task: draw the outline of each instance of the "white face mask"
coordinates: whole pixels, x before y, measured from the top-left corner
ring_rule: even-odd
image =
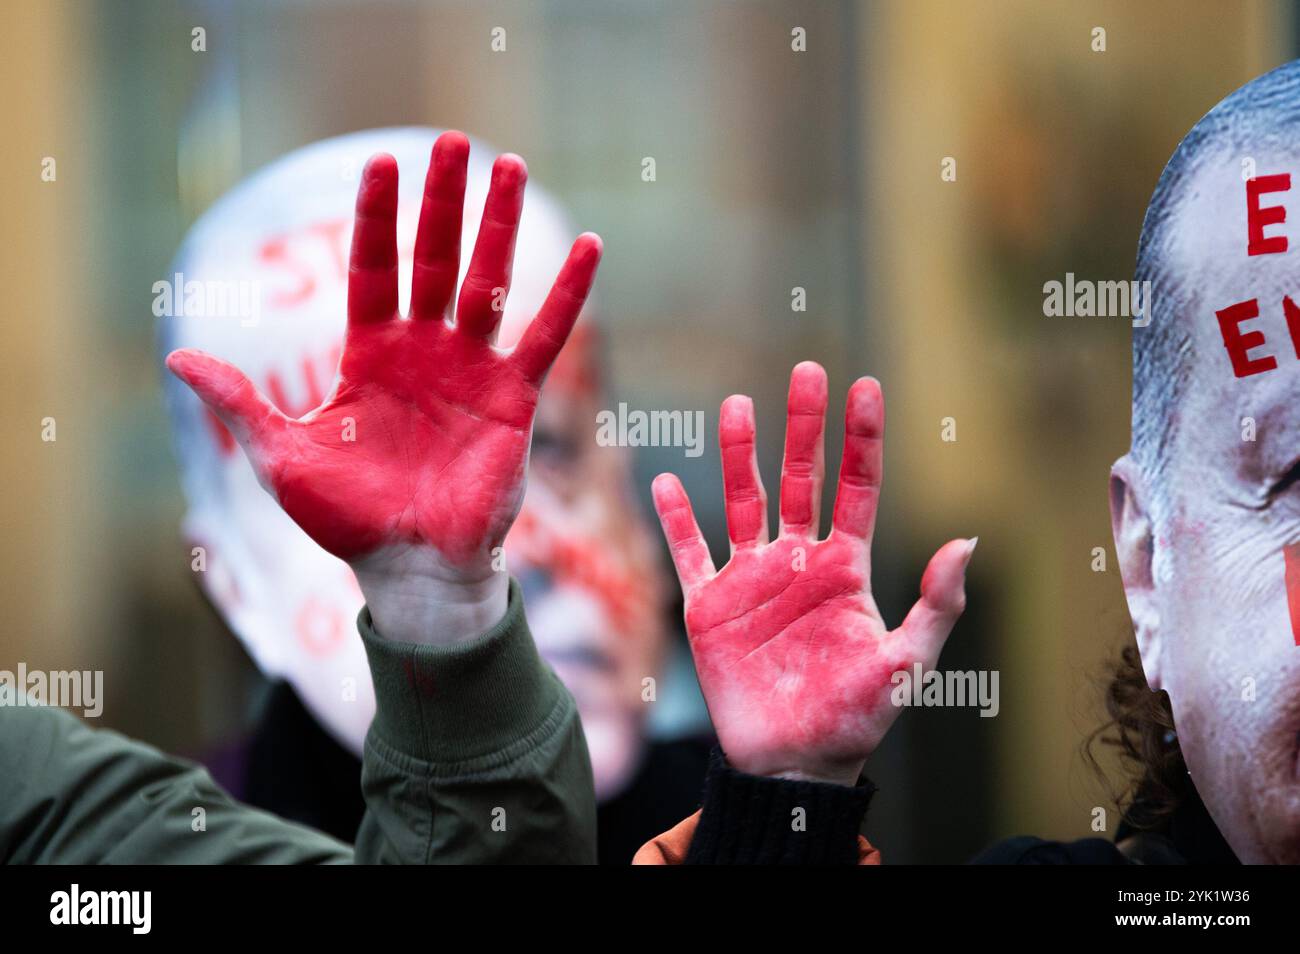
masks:
[[[358,172],[372,153],[386,151],[397,157],[401,181],[398,234],[403,309],[409,297],[411,255],[428,157],[439,131],[426,129],[364,131],[297,150],[246,180],[215,204],[191,230],[170,273],[171,306],[159,320],[160,353],[180,347],[200,348],[234,363],[286,413],[297,417],[318,405],[332,384],[345,324],[347,257]],[[348,566],[313,543],[260,487],[245,457],[187,388],[163,375],[189,509],[183,529],[190,546],[203,547],[201,585],[265,674],[288,681],[323,727],[349,750],[359,754],[374,710],[373,690],[355,619],[364,601]],[[661,646],[658,565],[639,516],[603,525],[598,515],[628,510],[626,466],[619,464],[597,478],[579,480],[590,489],[573,500],[547,494],[545,475],[531,477],[523,516],[506,547],[510,570],[526,581],[529,622],[539,645],[579,699],[600,791],[612,792],[626,780],[640,751],[640,720],[626,688],[647,674]],[[500,344],[509,346],[540,307],[575,235],[556,205],[535,186],[529,186],[503,320]],[[605,563],[640,580],[641,600],[654,606],[629,625],[605,576],[547,562],[555,552],[571,555],[583,546],[606,554]],[[467,265],[488,187],[494,152],[472,143],[460,266]],[[546,541],[585,539],[557,549]]]

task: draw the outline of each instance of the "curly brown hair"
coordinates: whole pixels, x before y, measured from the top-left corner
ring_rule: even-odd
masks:
[[[1131,643],[1122,648],[1117,659],[1110,665],[1104,695],[1109,720],[1093,732],[1084,743],[1084,756],[1107,788],[1130,826],[1143,830],[1161,829],[1188,796],[1190,784],[1187,769],[1178,743],[1172,711],[1167,692],[1150,690],[1143,671],[1137,646]],[[1119,788],[1114,785],[1097,758],[1097,745],[1116,749],[1128,776]]]

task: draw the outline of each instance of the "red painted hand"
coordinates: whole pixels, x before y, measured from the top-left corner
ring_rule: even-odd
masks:
[[[719,433],[732,557],[722,571],[716,571],[678,478],[664,473],[653,483],[654,498],[684,593],[686,626],[703,692],[722,747],[732,765],[744,772],[854,784],[866,760],[900,712],[890,701],[891,675],[918,662],[931,669],[964,604],[964,575],[975,540],[951,540],[932,558],[922,581],[920,598],[899,628],[889,631],[873,601],[870,584],[870,547],[882,474],[883,397],[875,379],[858,379],[847,396],[845,447],[831,535],[816,540],[824,466],[824,418],[827,401],[827,378],[821,366],[805,361],[792,371],[780,506],[781,526],[777,540],[768,543],[766,498],[756,466],[754,410],[749,397],[733,396],[722,404]]]
[[[167,363],[217,414],[246,451],[261,481],[292,518],[321,546],[353,565],[381,632],[420,629],[421,619],[404,619],[413,606],[438,611],[431,603],[491,598],[485,628],[504,611],[505,574],[493,572],[493,549],[501,545],[522,503],[533,417],[542,380],[566,340],[591,287],[601,252],[600,239],[592,233],[579,236],[543,307],[512,351],[500,350],[495,342],[521,211],[527,168],[517,155],[497,159],[476,245],[453,315],[469,143],[460,132],[441,135],[433,149],[417,234],[409,321],[398,314],[397,167],[392,156],[377,155],[365,167],[357,200],[349,277],[347,330],[335,389],[320,407],[298,419],[286,418],[234,366],[198,351],[182,350],[169,355]],[[484,623],[479,612],[467,625]],[[381,622],[380,602],[390,622]]]

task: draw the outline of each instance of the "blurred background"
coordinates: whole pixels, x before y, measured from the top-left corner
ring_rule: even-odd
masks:
[[[1043,285],[1068,273],[1099,281],[1131,279],[1142,213],[1164,163],[1187,128],[1229,91],[1295,55],[1297,27],[1291,4],[1262,2],[829,2],[259,2],[17,2],[0,12],[0,88],[5,89],[0,328],[3,454],[0,669],[104,669],[105,725],[194,756],[240,735],[259,696],[257,671],[200,596],[178,528],[183,506],[160,395],[150,302],[185,231],[211,202],[251,171],[307,142],[354,130],[407,123],[460,128],[526,157],[532,175],[607,243],[598,289],[607,330],[611,399],[642,408],[702,409],[709,428],[703,457],[684,460],[679,448],[640,451],[636,479],[646,508],[650,477],[668,467],[681,474],[719,561],[726,553],[715,423],[719,401],[740,390],[758,405],[760,460],[774,512],[788,371],[800,359],[818,359],[831,373],[828,473],[838,467],[841,397],[857,375],[879,376],[887,396],[886,483],[873,560],[878,601],[889,623],[901,622],[931,552],[950,537],[979,535],[966,613],[946,648],[942,668],[998,670],[1002,700],[996,719],[965,708],[906,712],[867,768],[879,787],[867,833],[890,862],[958,862],[1008,834],[1084,837],[1108,790],[1080,755],[1082,739],[1102,721],[1099,684],[1107,661],[1132,634],[1110,541],[1107,470],[1129,441],[1130,329],[1125,319],[1044,317]],[[40,440],[44,417],[57,420],[57,442]],[[43,158],[57,158],[57,181],[42,181]],[[206,52],[191,50],[191,30],[206,29]],[[506,29],[507,50],[492,51],[493,28]],[[642,181],[644,158],[655,158],[655,182]]]

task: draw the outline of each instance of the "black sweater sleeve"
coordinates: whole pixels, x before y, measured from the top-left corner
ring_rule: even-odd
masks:
[[[875,786],[864,778],[855,786],[759,777],[730,768],[720,750],[714,749],[706,778],[701,817],[684,863],[689,864],[773,864],[806,865],[856,864],[858,860],[858,835]]]

